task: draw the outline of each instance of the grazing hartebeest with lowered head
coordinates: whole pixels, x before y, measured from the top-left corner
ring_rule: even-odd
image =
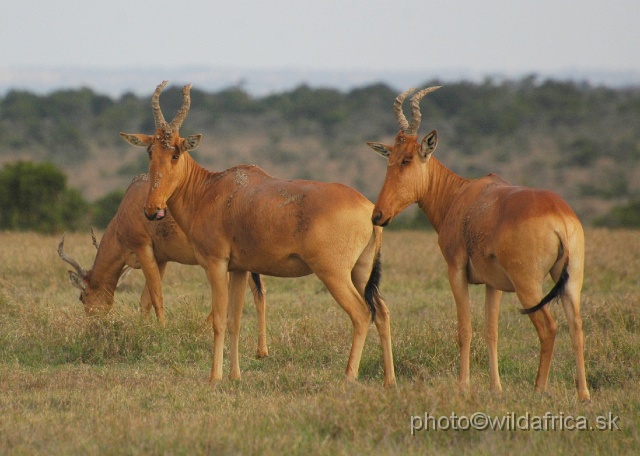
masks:
[[[388,309],[379,295],[378,287],[380,263],[378,255],[381,244],[382,228],[372,226],[371,217],[373,204],[357,191],[341,184],[310,181],[276,179],[256,166],[240,165],[222,172],[211,172],[198,165],[189,154],[199,143],[201,135],[194,135],[181,138],[178,131],[189,110],[190,100],[190,84],[183,89],[183,105],[170,125],[165,121],[159,105],[159,96],[167,81],[157,87],[152,99],[156,130],[154,135],[120,133],[130,144],[146,147],[150,158],[150,174],[152,183],[143,209],[149,219],[160,220],[165,216],[167,207],[190,241],[199,264],[206,269],[212,292],[214,350],[210,381],[222,379],[223,344],[229,316],[230,350],[230,378],[239,378],[238,341],[242,303],[239,284],[245,282],[247,271],[279,277],[297,277],[315,273],[353,322],[353,339],[346,373],[348,380],[357,378],[363,346],[371,320],[376,324],[381,339],[385,385],[395,384]],[[226,286],[227,271],[231,277],[231,287]]]
[[[68,271],[70,283],[81,290],[80,298],[88,315],[108,312],[113,304],[115,289],[123,275],[132,268],[142,269],[146,280],[140,303],[141,312],[147,318],[152,306],[160,323],[165,325],[165,317],[161,283],[168,261],[189,265],[197,264],[193,250],[186,236],[170,215],[158,222],[148,221],[141,210],[149,190],[149,175],[140,175],[133,179],[124,196],[116,214],[107,227],[99,245],[92,230],[93,242],[98,251],[91,270],[87,271],[73,258],[64,253],[64,236],[58,245],[58,253],[62,259],[74,267],[75,271]],[[265,290],[259,274],[253,274],[249,284],[253,293],[258,317],[258,338],[257,357],[263,357],[268,355],[266,339]]]
[[[499,304],[503,291],[515,292],[537,330],[541,344],[540,361],[535,386],[537,392],[546,389],[557,326],[545,304],[559,296],[562,301],[569,327],[577,368],[577,389],[580,400],[590,400],[584,370],[582,321],[580,315],[580,296],[583,280],[584,258],[584,233],[578,217],[561,197],[549,191],[512,186],[494,174],[473,180],[464,179],[449,170],[431,155],[437,147],[437,131],[430,131],[419,144],[417,134],[421,119],[419,100],[438,86],[419,91],[411,100],[413,119],[410,125],[402,112],[402,102],[413,89],[398,95],[394,104],[400,130],[393,145],[367,143],[388,161],[386,176],[372,215],[373,224],[385,226],[400,212],[415,201],[424,212],[438,234],[439,245],[448,266],[448,276],[457,307],[460,365],[459,380],[462,388],[468,388],[471,332],[471,315],[468,290],[468,284],[486,284],[484,337],[489,349],[491,391],[498,392],[502,390],[498,369],[497,346]],[[545,297],[541,286],[548,273],[557,284]]]

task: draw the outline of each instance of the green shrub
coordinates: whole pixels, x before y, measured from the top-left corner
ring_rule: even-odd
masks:
[[[47,233],[68,229],[75,229],[87,212],[88,206],[77,190],[66,188],[66,176],[51,163],[38,164],[26,161],[19,161],[12,164],[6,164],[0,174],[0,229],[23,230],[32,230]]]

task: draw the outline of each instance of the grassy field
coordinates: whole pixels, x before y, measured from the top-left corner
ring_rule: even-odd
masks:
[[[133,272],[107,319],[88,319],[66,275],[67,265],[56,256],[57,237],[0,232],[0,454],[364,454],[504,454],[637,454],[640,450],[640,232],[588,230],[585,286],[582,300],[587,376],[592,396],[591,404],[578,403],[574,384],[575,365],[563,312],[557,303],[550,304],[559,328],[547,395],[533,393],[539,350],[537,335],[528,318],[517,313],[519,305],[511,293],[503,298],[500,320],[499,358],[504,392],[499,398],[488,393],[488,359],[482,338],[483,288],[473,287],[472,389],[467,395],[456,389],[458,365],[455,309],[434,232],[385,232],[382,292],[391,310],[397,389],[382,388],[382,366],[378,335],[372,326],[364,351],[358,383],[350,384],[343,380],[351,338],[351,322],[314,276],[298,279],[266,278],[269,358],[256,360],[256,311],[248,294],[244,309],[241,342],[242,380],[208,384],[213,334],[204,321],[209,311],[209,291],[201,268],[170,264],[164,282],[168,327],[160,329],[153,315],[147,322],[139,318],[138,301],[144,280],[140,271]],[[67,235],[66,250],[89,269],[95,254],[88,232]],[[470,417],[481,418],[480,412],[493,419],[511,419],[510,430],[470,430]],[[536,429],[546,422],[547,430],[521,429],[527,424]],[[430,429],[410,431],[426,422]],[[594,430],[570,430],[584,425]],[[598,424],[614,430],[595,430]]]

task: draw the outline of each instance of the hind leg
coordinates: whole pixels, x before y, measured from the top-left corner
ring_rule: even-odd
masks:
[[[590,394],[587,386],[586,379],[584,357],[584,343],[582,327],[582,320],[580,314],[580,299],[583,280],[583,263],[579,260],[579,256],[575,255],[567,266],[569,278],[560,297],[566,317],[575,358],[576,362],[576,382],[578,398],[582,401],[590,402]],[[562,268],[558,267],[550,272],[555,282],[559,279]]]
[[[349,380],[356,380],[358,376],[359,367],[363,349],[371,318],[371,314],[364,300],[360,295],[351,280],[349,273],[337,273],[334,271],[326,273],[320,273],[316,272],[316,274],[325,285],[333,297],[349,316],[353,325],[353,336],[351,349],[346,371],[346,378]]]
[[[535,312],[528,315],[535,327],[540,341],[540,353],[539,366],[534,389],[538,392],[544,392],[546,388],[548,379],[553,352],[557,327],[547,306],[546,306]],[[515,284],[516,293],[524,308],[529,308],[536,305],[542,300],[543,296],[540,286],[534,288],[528,283],[520,285]]]
[[[557,329],[556,325],[547,306],[538,311],[529,315],[530,318],[537,330],[540,342],[540,355],[539,366],[534,389],[538,392],[544,392],[546,389],[550,368]]]
[[[576,382],[578,398],[582,401],[590,401],[590,394],[587,386],[585,370],[584,355],[584,344],[582,326],[582,320],[580,314],[580,287],[570,281],[566,286],[561,298],[567,321],[569,328],[572,345],[576,362]]]
[[[390,331],[390,315],[387,305],[376,291],[378,305],[376,309],[376,315],[374,320],[380,339],[382,352],[384,375],[384,386],[394,386],[396,382],[393,360],[392,345]],[[361,297],[365,297],[365,289],[371,275],[372,263],[367,266],[365,261],[361,265],[360,261],[352,272],[352,279],[353,283]]]
[[[390,329],[390,316],[388,308],[386,304],[380,296],[378,296],[378,307],[374,321],[379,334],[382,351],[384,375],[384,386],[396,386],[396,380],[393,360],[393,356]]]
[[[253,295],[254,303],[256,307],[258,323],[258,341],[257,345],[256,358],[268,357],[268,350],[266,338],[266,290],[262,278],[258,274],[258,279],[261,285],[261,292],[258,291],[253,279],[250,274],[248,282]]]

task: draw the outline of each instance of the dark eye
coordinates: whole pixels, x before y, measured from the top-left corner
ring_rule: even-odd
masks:
[[[404,158],[402,161],[402,165],[407,165],[411,163],[412,161],[412,159],[408,157],[409,158]]]

